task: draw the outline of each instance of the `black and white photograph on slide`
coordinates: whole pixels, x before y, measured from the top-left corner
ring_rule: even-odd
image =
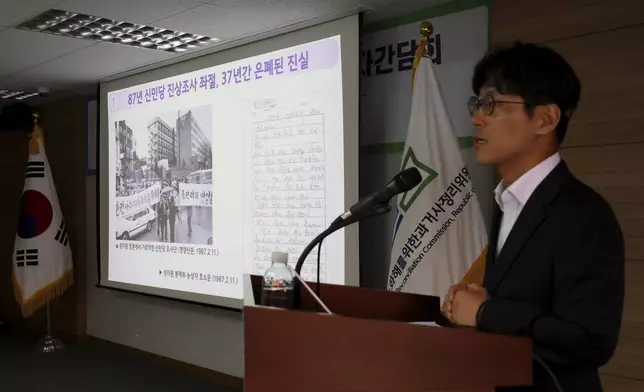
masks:
[[[144,118],[134,118],[114,122],[116,141],[116,220],[117,224],[116,239],[123,240],[208,245],[213,245],[212,204],[213,181],[212,152],[212,110],[210,105],[162,112]]]

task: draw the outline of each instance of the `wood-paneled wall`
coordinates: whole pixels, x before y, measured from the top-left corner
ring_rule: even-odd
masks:
[[[81,97],[65,99],[47,104],[39,108],[45,137],[45,147],[57,190],[59,201],[65,220],[73,255],[75,271],[75,283],[59,298],[52,302],[51,307],[52,328],[59,337],[73,339],[84,335],[86,321],[85,288],[85,205],[84,201],[85,185],[85,99]],[[0,134],[0,181],[2,188],[0,195],[0,204],[4,207],[3,216],[4,224],[0,226],[0,309],[0,319],[18,325],[37,334],[45,334],[45,308],[41,309],[28,318],[23,319],[18,305],[14,298],[11,276],[14,242],[19,213],[19,203],[24,184],[24,173],[27,160],[28,137],[26,133],[16,131]]]
[[[619,347],[613,360],[601,370],[605,390],[609,392],[644,391],[644,173],[644,77],[644,0],[542,0],[537,3],[532,0],[493,0],[491,14],[491,35],[493,45],[517,40],[546,44],[561,53],[573,66],[582,82],[582,95],[579,108],[572,121],[562,154],[576,175],[607,198],[619,218],[626,240],[627,274],[625,311]]]

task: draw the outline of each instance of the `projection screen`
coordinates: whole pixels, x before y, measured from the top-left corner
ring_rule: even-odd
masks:
[[[355,15],[100,84],[99,184],[100,286],[232,308],[242,308],[242,274],[262,274],[270,264],[271,251],[286,251],[293,266],[306,244],[358,199],[359,16]],[[320,276],[322,282],[359,285],[357,225],[330,236],[322,246]],[[304,265],[303,278],[315,281],[317,249]]]

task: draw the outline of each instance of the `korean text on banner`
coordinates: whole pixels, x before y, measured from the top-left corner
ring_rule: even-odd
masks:
[[[446,109],[441,90],[430,59],[423,57],[421,47],[418,57],[419,61],[414,77],[412,103],[407,136],[401,170],[415,166],[422,174],[423,180],[417,187],[406,193],[398,196],[397,204],[398,210],[394,231],[394,235],[387,286],[389,290],[409,292],[443,297],[451,285],[461,281],[475,261],[485,254],[487,239],[486,229],[478,200],[470,176],[459,149],[459,145]]]
[[[116,215],[126,217],[153,205],[160,201],[161,189],[161,184],[158,181],[151,186],[144,190],[128,196],[116,197]]]
[[[179,183],[179,190],[178,197],[179,199],[178,206],[197,206],[212,207],[212,184],[199,184]]]

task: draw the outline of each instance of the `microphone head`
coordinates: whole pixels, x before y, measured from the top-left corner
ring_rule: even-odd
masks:
[[[353,215],[359,215],[366,212],[371,211],[375,208],[380,207],[384,204],[388,204],[391,198],[398,194],[406,192],[412,189],[422,181],[422,177],[418,169],[414,167],[412,167],[398,173],[385,187],[365,197],[355,204],[349,209],[350,214],[346,217],[343,215],[341,219],[346,220],[347,217]]]
[[[422,177],[418,169],[414,167],[411,167],[402,171],[395,177],[396,189],[399,193],[406,192],[410,190],[416,186],[422,181]]]

